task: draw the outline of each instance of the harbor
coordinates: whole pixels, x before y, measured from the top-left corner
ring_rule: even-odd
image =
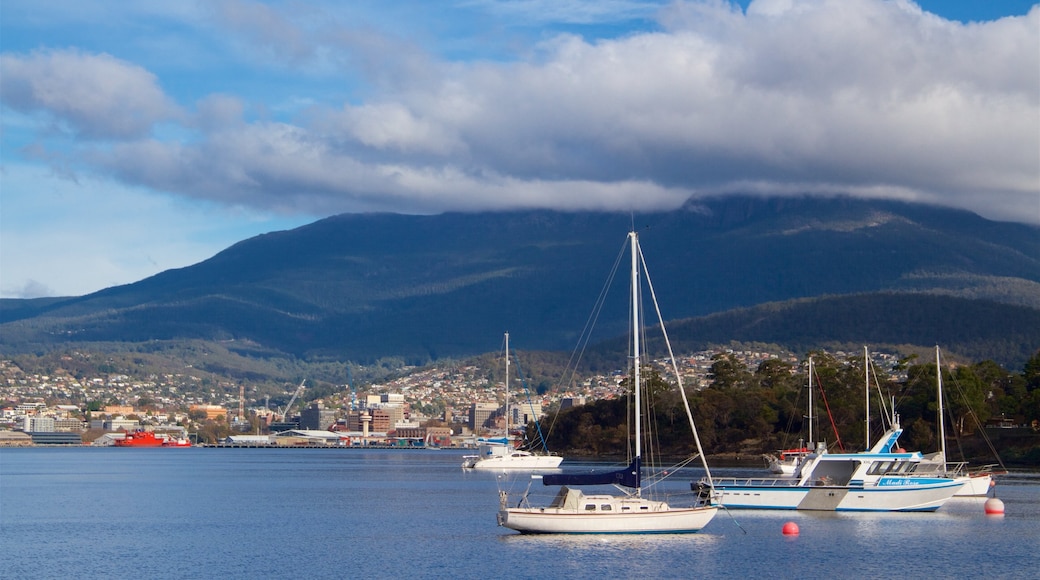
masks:
[[[461,578],[486,577],[490,557],[495,568],[520,578],[589,577],[608,573],[662,578],[835,577],[881,577],[896,569],[909,576],[1034,578],[1036,545],[1040,545],[1040,473],[1017,471],[1001,478],[994,491],[1007,507],[1003,517],[986,516],[983,498],[955,498],[934,513],[869,513],[739,511],[721,512],[700,534],[640,536],[524,536],[496,525],[498,485],[520,490],[531,481],[530,474],[509,475],[460,469],[461,449],[416,454],[370,448],[347,454],[330,448],[293,453],[278,449],[227,449],[219,453],[149,449],[126,451],[85,447],[2,449],[3,476],[0,480],[1,539],[8,553],[29,556],[7,559],[4,574],[10,577],[115,577],[184,578],[200,576],[245,577],[357,576],[371,578],[451,576]],[[746,477],[765,469],[713,468],[718,477]],[[674,492],[702,472],[692,468],[677,473]],[[608,463],[575,461],[567,470],[604,469]],[[786,522],[796,522],[801,534],[792,538],[781,533]]]

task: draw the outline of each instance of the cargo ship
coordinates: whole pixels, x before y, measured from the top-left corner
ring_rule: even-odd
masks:
[[[121,447],[191,447],[191,442],[186,439],[172,439],[157,436],[154,432],[142,430],[137,430],[132,432],[125,432],[124,439],[114,441],[114,446]]]

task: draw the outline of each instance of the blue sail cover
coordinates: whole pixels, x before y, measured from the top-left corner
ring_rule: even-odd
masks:
[[[640,488],[641,458],[636,456],[629,466],[621,470],[602,473],[576,474],[546,474],[542,476],[543,485],[599,485],[614,484],[631,488]]]

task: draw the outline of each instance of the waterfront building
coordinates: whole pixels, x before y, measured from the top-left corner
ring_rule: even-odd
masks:
[[[55,432],[55,420],[50,417],[26,416],[24,420],[23,429],[26,432],[32,433],[37,432]]]
[[[321,401],[314,402],[301,412],[299,426],[301,429],[324,430],[335,424],[337,417],[337,410],[325,407]]]

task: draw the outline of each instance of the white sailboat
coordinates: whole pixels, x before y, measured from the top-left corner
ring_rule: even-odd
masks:
[[[808,440],[800,440],[797,448],[779,450],[776,455],[766,455],[767,467],[771,473],[785,477],[795,477],[801,465],[812,452],[813,438],[813,358],[809,355],[808,360]]]
[[[516,448],[510,440],[509,431],[512,414],[509,401],[509,381],[510,375],[509,334],[505,332],[505,424],[506,436],[502,438],[490,439],[484,439],[478,442],[477,455],[467,455],[463,457],[462,468],[488,470],[550,470],[557,469],[563,460],[562,456],[547,453],[537,453],[532,451]]]
[[[945,427],[944,394],[939,346],[935,347],[936,374],[939,451],[925,457],[916,473],[932,473],[953,478],[963,484],[954,495],[958,497],[976,497],[987,496],[995,484],[993,477],[996,466],[985,466],[976,470],[967,470],[965,462],[951,463],[947,461]]]
[[[499,525],[524,533],[609,534],[692,533],[702,529],[716,514],[718,508],[710,504],[710,475],[689,406],[666,333],[665,340],[699,455],[708,474],[709,484],[685,507],[675,507],[664,501],[645,497],[642,485],[642,422],[640,336],[642,329],[640,317],[640,265],[646,273],[636,233],[631,231],[629,238],[631,250],[632,312],[632,371],[635,406],[635,455],[628,467],[618,471],[594,474],[564,474],[546,475],[541,478],[543,485],[561,485],[553,501],[544,507],[530,505],[527,492],[513,508],[507,491],[500,491],[501,506],[497,516]],[[587,494],[572,486],[612,484],[624,494]],[[654,298],[654,303],[663,332],[664,326]],[[647,281],[652,298],[653,289],[647,272]]]

